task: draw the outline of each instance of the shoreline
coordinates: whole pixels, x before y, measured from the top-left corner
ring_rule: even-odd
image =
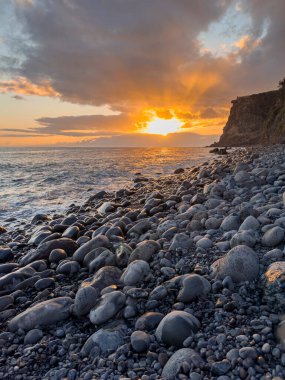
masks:
[[[69,207],[63,216],[50,218],[38,215],[31,224],[24,224],[17,230],[0,233],[0,336],[0,377],[4,379],[140,379],[144,380],[165,379],[214,379],[225,380],[233,378],[266,380],[285,376],[285,352],[282,344],[285,334],[279,326],[285,303],[281,279],[285,278],[285,264],[271,265],[284,260],[285,212],[283,202],[285,184],[284,145],[273,147],[234,148],[227,155],[211,157],[207,162],[185,169],[177,168],[175,173],[153,179],[136,176],[134,186],[111,193],[102,191],[92,196],[82,205]]]

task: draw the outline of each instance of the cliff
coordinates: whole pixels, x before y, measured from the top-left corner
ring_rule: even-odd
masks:
[[[232,101],[232,105],[229,117],[222,134],[218,143],[213,144],[213,146],[233,146],[260,145],[267,145],[279,143],[285,143],[285,89],[272,91],[240,97]]]

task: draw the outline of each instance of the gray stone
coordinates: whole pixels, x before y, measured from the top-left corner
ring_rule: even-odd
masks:
[[[25,345],[32,345],[37,343],[43,337],[43,333],[42,330],[38,329],[32,329],[25,335],[24,342]]]
[[[103,295],[99,301],[91,311],[90,310],[89,316],[91,323],[98,325],[103,323],[109,320],[115,316],[123,307],[125,305],[126,297],[121,291],[114,291]]]
[[[86,243],[81,246],[74,252],[73,256],[73,260],[77,261],[81,264],[83,262],[84,258],[88,253],[96,248],[100,247],[109,248],[110,242],[109,244],[109,240],[106,236],[102,235],[100,235],[93,238]]]
[[[200,322],[191,314],[184,311],[172,311],[163,318],[159,324],[156,330],[155,334],[158,341],[162,342],[167,345],[170,346],[182,347],[185,339],[186,339],[194,333],[197,332],[200,327]]]
[[[231,248],[232,248],[239,245],[245,245],[249,247],[253,247],[256,243],[256,239],[254,234],[253,231],[247,230],[241,230],[243,231],[238,231],[232,238],[230,242],[230,244]]]
[[[49,261],[55,263],[57,263],[67,258],[67,256],[66,252],[62,249],[56,249],[52,250],[49,256]]]
[[[226,276],[230,276],[235,283],[239,283],[245,281],[252,281],[256,279],[259,273],[259,261],[258,254],[249,247],[244,245],[240,245],[233,248],[223,257],[215,261],[211,266],[212,272],[213,270],[213,275],[220,279],[224,279]]]
[[[211,239],[205,237],[200,239],[199,239],[196,244],[196,246],[207,250],[207,249],[211,248],[213,244]]]
[[[269,251],[265,254],[264,254],[263,258],[267,260],[267,259],[271,260],[274,259],[278,259],[283,257],[283,252],[279,249],[275,248],[275,249]]]
[[[238,230],[240,225],[240,221],[238,216],[232,215],[230,215],[226,217],[221,224],[220,228],[224,231],[224,232],[234,230]]]
[[[42,260],[48,259],[51,252],[55,249],[62,249],[66,252],[68,256],[72,255],[76,250],[78,246],[77,245],[72,239],[65,238],[61,238],[61,239],[52,240],[45,243],[44,243],[34,251],[29,252],[20,259],[20,264],[22,265],[26,265],[36,260]]]
[[[184,278],[183,282],[183,286],[178,295],[177,299],[182,302],[187,303],[191,302],[193,300],[198,297],[207,295],[210,291],[211,289],[211,285],[209,281],[203,277],[197,274],[191,274]]]
[[[122,282],[126,285],[132,286],[141,283],[148,274],[149,274],[150,270],[149,264],[146,261],[142,260],[136,260],[132,262],[131,262],[123,273],[121,279]]]
[[[41,290],[45,289],[49,287],[54,287],[55,285],[55,280],[52,278],[45,278],[38,280],[34,285],[37,290]]]
[[[171,244],[169,248],[170,251],[174,251],[177,249],[189,249],[193,244],[192,240],[189,236],[184,233],[177,233],[172,240]]]
[[[186,363],[189,365],[193,364],[196,367],[201,367],[204,363],[202,359],[198,353],[192,349],[188,348],[184,348],[177,350],[169,359],[163,368],[162,375],[163,379],[170,380],[174,380],[178,377],[177,376],[183,367],[183,364]]]
[[[75,274],[79,272],[81,268],[79,263],[77,261],[73,261],[65,260],[61,262],[60,262],[56,270],[57,273],[64,274],[70,276]]]
[[[14,256],[14,255],[11,249],[9,248],[4,248],[0,247],[0,263],[5,263],[5,262],[13,260]]]
[[[156,328],[164,316],[162,313],[156,312],[147,312],[137,319],[135,326],[136,331],[137,330],[150,331]]]
[[[0,312],[4,311],[5,310],[14,304],[14,297],[10,295],[5,295],[1,297],[0,298]]]
[[[266,231],[262,238],[262,243],[264,246],[271,247],[277,246],[279,244],[284,240],[284,236],[285,234],[284,229],[278,226],[276,226]]]
[[[260,223],[259,222],[254,216],[250,215],[243,221],[244,222],[240,225],[239,230],[239,231],[250,230],[256,230],[260,227]]]
[[[76,294],[72,311],[75,315],[79,317],[88,314],[93,307],[95,306],[98,301],[99,296],[100,294],[99,290],[89,285],[90,286],[84,286],[80,287]]]
[[[226,374],[231,368],[231,364],[228,360],[224,359],[224,360],[213,363],[212,368],[212,373],[215,375],[220,376]]]
[[[124,337],[127,329],[123,324],[118,326],[101,329],[92,334],[85,343],[81,349],[81,353],[86,356],[95,357],[102,355],[103,356],[108,355],[116,351],[118,347],[122,345],[124,341]]]
[[[116,260],[117,265],[121,268],[123,268],[127,266],[128,262],[132,252],[132,248],[127,244],[126,243],[122,243],[116,248],[115,252]]]
[[[89,270],[90,273],[95,272],[99,270],[101,268],[105,266],[114,266],[116,263],[116,259],[114,254],[109,250],[105,250],[100,254],[99,254],[95,259],[90,262],[88,266]]]
[[[58,322],[62,321],[68,318],[70,314],[70,307],[73,302],[70,297],[60,297],[52,299],[40,303],[26,310],[12,319],[9,323],[9,331],[16,331],[20,329],[27,331],[31,330],[36,327],[46,327]]]
[[[150,338],[149,334],[148,334],[143,331],[134,331],[131,335],[131,345],[135,352],[136,351],[138,353],[146,352],[148,350],[150,343]]]
[[[79,227],[75,226],[70,226],[63,232],[62,237],[68,237],[66,238],[76,239],[78,235],[78,234],[80,231]]]
[[[160,247],[159,243],[153,240],[145,240],[138,244],[134,250],[132,252],[129,259],[129,263],[130,263],[136,260],[143,260],[147,262],[149,262],[158,251],[159,251]]]

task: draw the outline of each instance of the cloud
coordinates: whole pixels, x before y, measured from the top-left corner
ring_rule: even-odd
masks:
[[[272,89],[284,75],[285,50],[284,45],[285,25],[284,20],[285,0],[264,1],[256,0],[143,0],[115,0],[111,1],[97,0],[54,0],[42,1],[14,0],[12,8],[18,30],[13,36],[9,35],[4,41],[12,41],[2,54],[1,67],[8,79],[0,81],[0,92],[13,92],[17,94],[32,94],[55,97],[78,104],[107,105],[122,114],[108,117],[99,115],[53,118],[43,117],[37,120],[38,126],[29,130],[42,135],[85,136],[114,135],[138,132],[140,123],[145,123],[152,110],[162,117],[169,118],[174,115],[186,121],[185,128],[193,128],[195,117],[209,119],[224,116],[229,107],[231,99],[244,94]],[[202,47],[199,36],[202,31],[207,32],[212,24],[222,29],[224,15],[231,8],[250,17],[250,23],[242,35],[239,24],[227,26],[227,33],[237,33],[235,47],[219,57],[213,55],[209,49]],[[208,129],[211,135],[211,124],[203,123]]]

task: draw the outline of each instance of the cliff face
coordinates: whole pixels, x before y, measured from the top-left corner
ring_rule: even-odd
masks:
[[[239,97],[232,102],[232,106],[228,120],[224,128],[223,133],[218,143],[212,145],[217,146],[234,146],[257,145],[266,145],[280,143],[285,143],[285,89],[261,93],[248,96]]]

